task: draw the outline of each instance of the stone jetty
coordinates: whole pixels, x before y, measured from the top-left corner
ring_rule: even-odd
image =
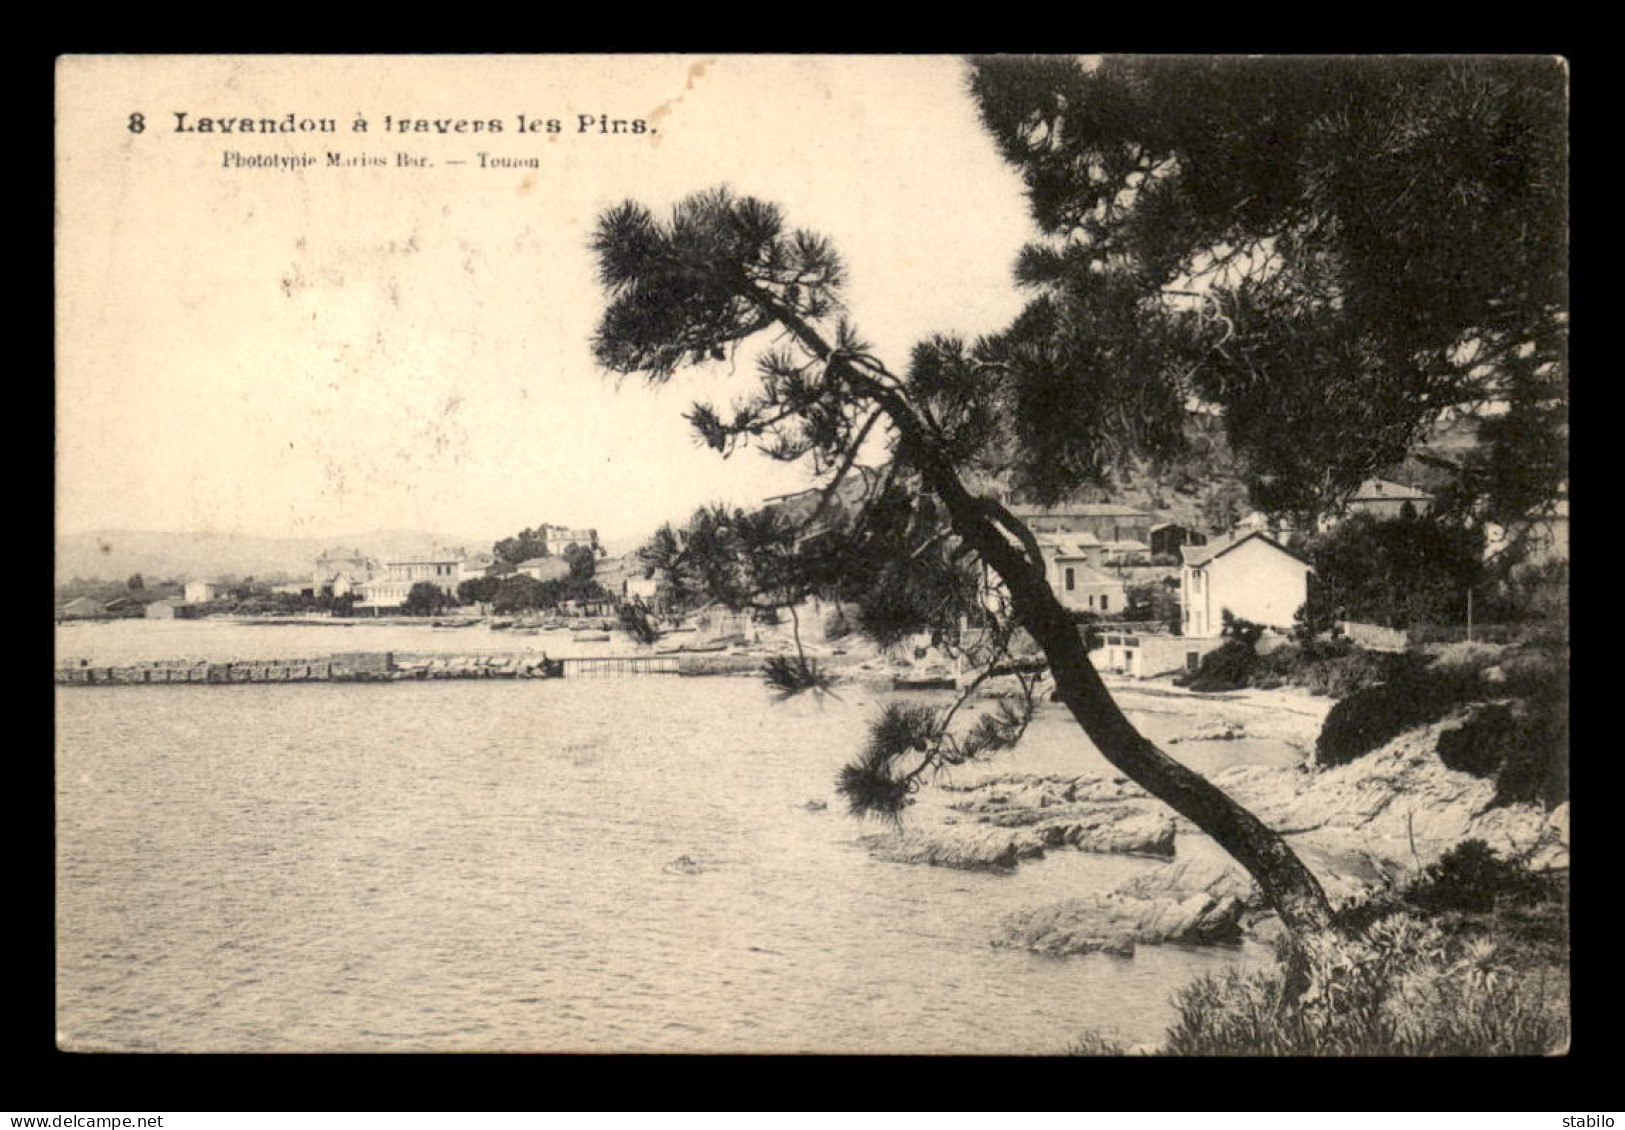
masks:
[[[110,666],[80,661],[57,665],[56,683],[75,685],[292,683],[297,682],[384,682],[435,679],[492,678],[545,678],[562,676],[561,662],[539,654],[408,655],[390,652],[352,652],[317,658],[290,658],[219,661],[161,660]]]
[[[318,658],[235,660],[231,661],[161,660],[115,665],[96,664],[84,659],[58,662],[54,681],[64,685],[204,684],[324,682],[385,682],[460,679],[515,679],[607,677],[634,675],[705,675],[741,672],[737,665],[719,664],[713,656],[657,655],[593,656],[551,658],[540,652],[452,653],[353,652]],[[761,658],[753,658],[745,669],[759,671]]]

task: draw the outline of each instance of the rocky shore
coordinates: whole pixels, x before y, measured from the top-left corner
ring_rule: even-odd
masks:
[[[1107,892],[1062,898],[1007,917],[992,943],[1053,955],[1104,952],[1129,956],[1138,945],[1234,942],[1245,935],[1267,941],[1281,930],[1251,879],[1206,837],[1123,777],[1008,773],[965,784],[944,783],[926,789],[899,829],[860,840],[877,860],[1003,872],[1040,863],[1049,852],[1070,850],[1135,855],[1159,864]],[[1481,839],[1499,853],[1540,871],[1568,868],[1568,804],[1549,811],[1534,803],[1491,807],[1494,782],[1447,768],[1436,754],[1440,735],[1463,722],[1459,715],[1404,733],[1383,748],[1347,765],[1316,771],[1309,765],[1240,765],[1211,773],[1213,781],[1286,836],[1337,904],[1427,867],[1464,839]],[[1267,735],[1309,749],[1330,702],[1288,692],[1263,692],[1214,698],[1137,687],[1122,689],[1126,709],[1149,697],[1189,720],[1188,730],[1167,745]]]

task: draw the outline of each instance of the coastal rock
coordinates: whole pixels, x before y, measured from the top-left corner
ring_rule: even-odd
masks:
[[[1407,731],[1379,749],[1350,763],[1314,773],[1298,768],[1236,767],[1214,774],[1214,781],[1275,829],[1326,850],[1359,851],[1389,869],[1407,870],[1425,867],[1462,840],[1480,838],[1500,854],[1546,869],[1569,866],[1568,805],[1547,812],[1539,804],[1525,803],[1491,807],[1495,792],[1494,781],[1447,768],[1437,756],[1439,735],[1461,724],[1467,715],[1459,713],[1437,723]]]
[[[1223,741],[1238,740],[1249,736],[1244,722],[1236,720],[1220,719],[1199,727],[1185,735],[1168,738],[1168,744],[1177,744],[1183,742],[1208,741]]]
[[[947,807],[975,822],[993,827],[1030,829],[1037,842],[1047,848],[1069,847],[1092,852],[1170,857],[1175,853],[1176,824],[1166,809],[1124,778],[1050,777],[1007,775],[950,790],[967,794]]]
[[[1234,898],[1248,908],[1256,908],[1264,903],[1256,885],[1242,868],[1220,852],[1215,851],[1157,867],[1119,885],[1113,892],[1123,897],[1145,900],[1171,899],[1182,902],[1195,895],[1206,895],[1217,899]]]
[[[1044,853],[1042,841],[1027,830],[1012,832],[988,828],[959,825],[946,825],[931,829],[912,828],[862,837],[860,841],[876,859],[892,862],[981,870],[1007,871],[1015,868],[1021,859],[1041,857]]]
[[[1132,878],[1116,887],[1113,893],[1131,898],[1184,900],[1199,894],[1221,899],[1234,898],[1250,913],[1268,908],[1262,893],[1245,870],[1205,838],[1190,842],[1185,857]],[[1329,899],[1336,904],[1361,895],[1384,879],[1384,868],[1359,851],[1342,848],[1333,850],[1298,837],[1288,841],[1320,882]]]
[[[1237,897],[1194,894],[1184,899],[1139,899],[1115,893],[1071,899],[1011,914],[1002,920],[995,946],[1021,948],[1056,956],[1103,952],[1131,957],[1138,945],[1170,943],[1204,944],[1239,940],[1244,906]]]

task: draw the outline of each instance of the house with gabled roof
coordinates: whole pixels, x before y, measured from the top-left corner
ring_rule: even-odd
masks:
[[[1371,477],[1363,482],[1344,500],[1344,508],[1349,514],[1366,513],[1380,519],[1398,518],[1402,516],[1407,505],[1416,516],[1424,516],[1435,500],[1432,495],[1401,483]]]
[[[1195,638],[1217,637],[1222,631],[1224,611],[1240,619],[1284,630],[1292,627],[1297,610],[1308,600],[1308,576],[1313,570],[1309,562],[1264,532],[1243,529],[1200,546],[1182,546],[1181,591],[1183,634]]]
[[[1122,612],[1127,606],[1126,588],[1121,581],[1099,570],[1107,548],[1089,533],[1083,533],[1059,538],[1039,539],[1039,546],[1045,558],[1047,579],[1060,602],[1069,609],[1107,613]]]

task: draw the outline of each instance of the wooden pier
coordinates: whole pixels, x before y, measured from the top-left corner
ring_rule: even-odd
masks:
[[[558,660],[564,677],[582,677],[654,674],[681,674],[681,668],[679,656],[583,657],[565,658]]]

